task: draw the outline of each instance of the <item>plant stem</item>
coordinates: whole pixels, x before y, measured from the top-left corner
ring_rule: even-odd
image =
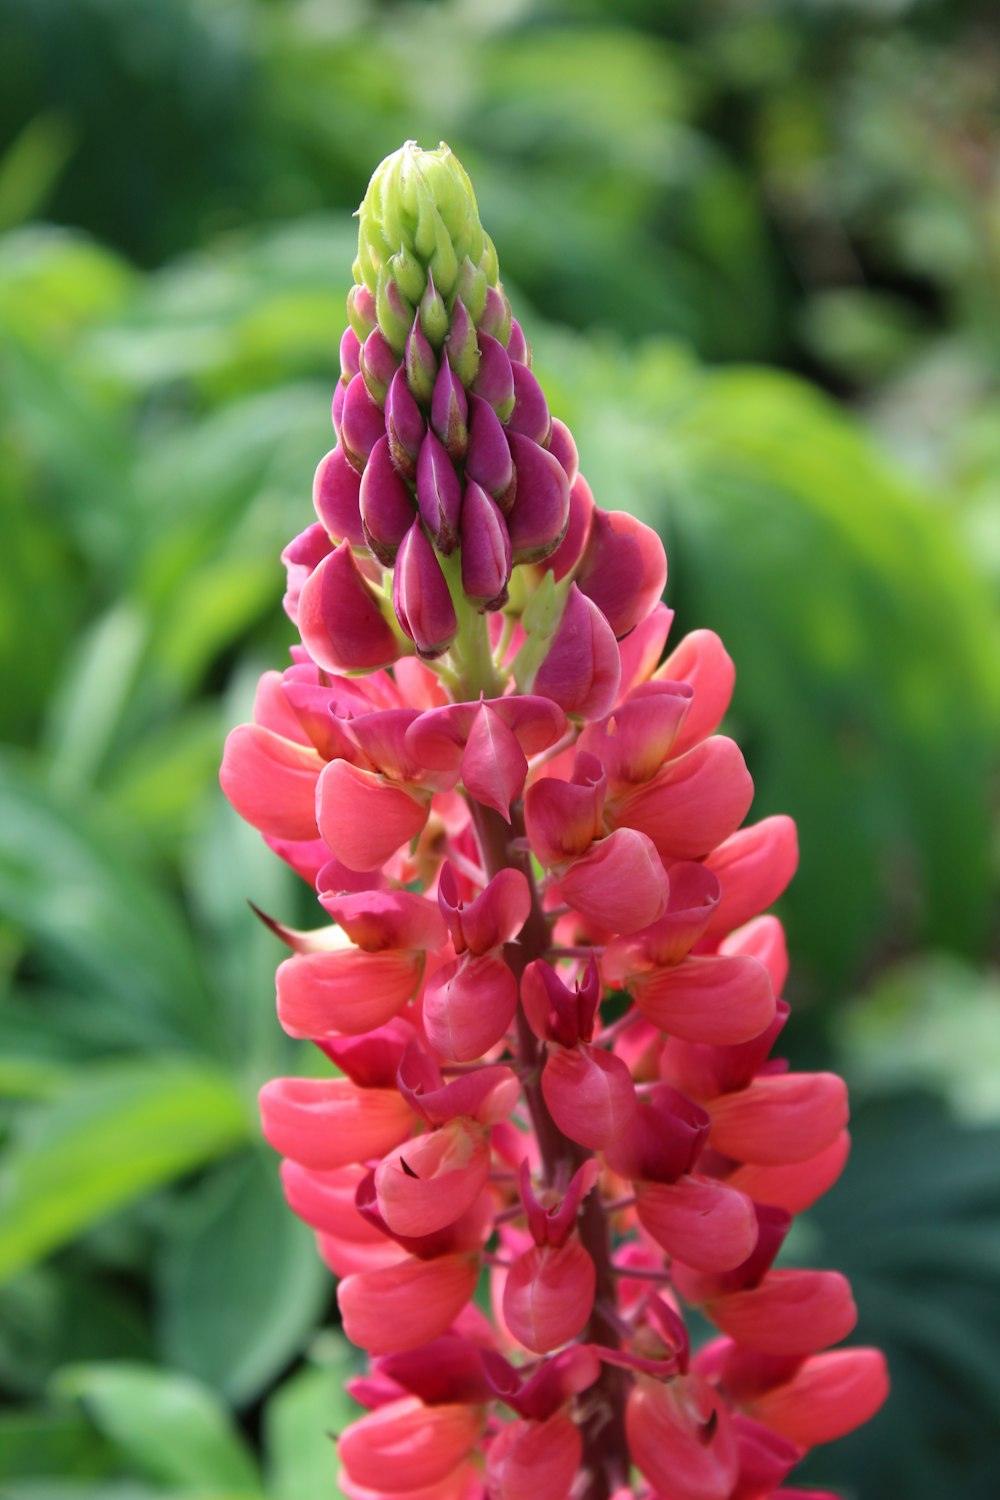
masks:
[[[551,922],[543,909],[524,841],[523,809],[519,803],[512,808],[510,826],[497,813],[469,799],[485,870],[491,878],[505,867],[519,869],[527,878],[532,905],[518,942],[506,945],[505,959],[518,981],[529,963],[551,951]],[[578,1500],[608,1500],[614,1490],[627,1483],[629,1465],[624,1432],[625,1372],[605,1363],[598,1381],[588,1392],[590,1413],[583,1421],[584,1463],[590,1477]],[[591,1153],[563,1135],[549,1113],[540,1085],[542,1050],[519,1003],[516,1018],[518,1064],[538,1144],[546,1183],[553,1186],[562,1176],[565,1181]],[[619,1348],[620,1322],[603,1310],[617,1307],[615,1273],[611,1262],[609,1222],[599,1191],[593,1190],[583,1202],[578,1227],[581,1242],[590,1255],[596,1269],[596,1293],[593,1311],[582,1336],[585,1341]]]

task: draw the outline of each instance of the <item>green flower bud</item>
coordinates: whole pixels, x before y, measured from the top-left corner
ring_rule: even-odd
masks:
[[[449,330],[449,315],[444,300],[435,285],[433,275],[428,274],[427,285],[420,302],[419,312],[422,328],[433,347],[440,348]]]
[[[379,324],[393,348],[399,350],[406,335],[400,324],[404,306],[419,307],[422,330],[434,348],[440,348],[450,328],[456,298],[460,298],[475,325],[485,310],[488,290],[498,282],[496,253],[480,222],[476,198],[467,175],[446,144],[433,151],[423,151],[412,140],[390,156],[376,169],[359,210],[359,246],[354,278],[376,295]]]

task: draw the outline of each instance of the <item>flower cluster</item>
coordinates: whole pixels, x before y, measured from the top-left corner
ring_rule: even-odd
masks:
[[[877,1350],[840,1347],[857,1317],[847,1281],[835,1272],[772,1267],[793,1219],[836,1181],[848,1153],[846,1089],[836,1075],[795,1073],[772,1052],[787,1019],[785,935],[769,908],[795,872],[795,826],[780,816],[744,828],[753,786],[737,745],[717,732],[733,691],[733,664],[714,633],[696,630],[667,654],[666,560],[657,535],[630,516],[595,505],[568,429],[550,416],[464,173],[447,148],[422,153],[411,142],[378,168],[360,212],[360,246],[333,410],[338,443],[319,465],[313,494],[318,521],[288,545],[286,608],[301,635],[288,668],[262,678],[252,721],[230,734],[221,779],[231,803],[314,888],[332,924],[306,933],[271,923],[292,951],[277,973],[278,1018],[290,1036],[312,1040],[328,1060],[311,1077],[274,1079],[261,1092],[264,1135],[281,1155],[285,1191],[336,1277],[344,1330],[372,1361],[351,1389],[366,1413],[339,1437],[343,1490],[355,1500],[627,1500],[760,1500],[806,1494],[781,1486],[806,1451],[864,1423],[885,1399],[887,1374]],[[683,1309],[697,1308],[719,1336],[693,1352]]]

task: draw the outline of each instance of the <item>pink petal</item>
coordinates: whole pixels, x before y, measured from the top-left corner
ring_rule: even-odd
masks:
[[[613,818],[617,825],[636,828],[648,834],[664,859],[685,860],[702,858],[737,829],[748,811],[753,797],[753,785],[741,753],[733,741],[719,735],[667,764],[653,780],[622,797]]]
[[[324,763],[314,749],[289,740],[258,725],[241,725],[231,732],[226,741],[220,779],[223,791],[235,810],[252,826],[274,838],[295,841],[312,840],[316,835],[316,788]]]
[[[760,1076],[747,1088],[709,1102],[708,1107],[712,1117],[711,1145],[734,1159],[767,1166],[805,1161],[825,1150],[845,1128],[848,1118],[847,1090],[842,1078],[831,1073],[789,1073]]]
[[[649,839],[632,829],[626,827],[596,842],[584,856],[572,862],[558,883],[562,898],[588,921],[605,930],[627,934],[649,925],[662,915],[667,902],[667,881],[660,861]]]
[[[626,1128],[636,1109],[635,1088],[627,1066],[611,1052],[582,1044],[574,1049],[551,1045],[542,1075],[542,1091],[548,1108],[560,1130],[572,1140],[591,1150],[603,1149],[619,1137]]]
[[[700,629],[685,636],[655,674],[657,680],[689,684],[694,690],[694,702],[678,738],[676,753],[681,753],[705,739],[717,729],[729,706],[735,681],[735,667],[719,637],[713,631]]]
[[[688,1041],[731,1045],[747,1041],[762,1033],[775,1016],[775,1000],[767,970],[755,959],[747,957],[693,956],[674,966],[638,975],[629,980],[629,988],[644,1017],[656,1027]]]
[[[757,1236],[757,1224],[752,1201],[743,1194],[713,1179],[696,1176],[683,1176],[674,1184],[640,1182],[637,1186],[637,1213],[642,1226],[673,1257],[703,1271],[726,1271],[746,1260],[753,1250]]]
[[[383,1155],[408,1137],[415,1116],[395,1089],[361,1089],[345,1078],[278,1078],[266,1083],[259,1096],[264,1136],[276,1151],[307,1167],[327,1171]]]
[[[423,955],[411,952],[368,953],[351,947],[336,950],[296,955],[279,966],[277,973],[277,1001],[279,1021],[288,1035],[298,1038],[315,1039],[342,1034],[363,1034],[389,1021],[417,991],[423,971]]]
[[[317,787],[316,810],[320,833],[333,855],[352,870],[375,871],[392,855],[421,832],[427,820],[428,804],[375,773],[366,771],[338,759],[325,767]]]
[[[855,1326],[857,1313],[848,1281],[840,1273],[806,1270],[779,1270],[769,1272],[757,1287],[720,1296],[706,1304],[705,1311],[718,1328],[742,1346],[767,1355],[804,1355],[820,1350],[845,1338]]]
[[[777,1432],[806,1448],[836,1440],[871,1419],[884,1403],[890,1390],[885,1357],[876,1349],[858,1348],[825,1353],[806,1360],[799,1371],[786,1383],[758,1397],[752,1404],[752,1414]]]
[[[479,1256],[465,1251],[427,1260],[410,1257],[394,1265],[350,1276],[339,1284],[337,1296],[345,1333],[350,1340],[375,1356],[414,1349],[445,1332],[472,1296],[478,1279]]]

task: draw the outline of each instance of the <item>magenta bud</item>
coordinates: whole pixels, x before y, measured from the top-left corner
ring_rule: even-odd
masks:
[[[294,624],[297,619],[298,602],[302,588],[316,566],[332,550],[329,536],[323,526],[318,522],[311,525],[288,543],[281,553],[281,560],[286,569],[287,584],[282,607]]]
[[[399,546],[414,520],[415,508],[411,492],[393,464],[388,436],[383,435],[373,449],[360,483],[360,511],[365,541],[378,560],[388,567],[393,563]]]
[[[409,387],[416,399],[425,405],[431,401],[438,365],[434,351],[419,322],[419,317],[415,317],[405,344],[405,365]]]
[[[400,545],[396,559],[393,577],[393,604],[401,627],[414,642],[420,655],[432,657],[445,651],[457,632],[457,620],[448,587],[431,543],[422,529],[419,520],[415,520]]]
[[[506,349],[511,361],[521,363],[530,367],[531,360],[530,349],[520,325],[516,319],[512,319]]]
[[[510,305],[505,295],[499,287],[488,287],[482,314],[477,323],[481,331],[495,338],[502,344],[506,345],[510,330],[511,314]]]
[[[451,326],[445,346],[445,350],[452,369],[466,388],[472,384],[477,374],[479,363],[479,352],[476,326],[462,298],[457,298],[452,309]]]
[[[587,545],[595,505],[590,487],[582,475],[578,474],[570,489],[570,500],[569,517],[566,533],[561,544],[547,560],[547,565],[558,582],[577,565]]]
[[[360,369],[360,341],[353,328],[349,327],[343,333],[340,344],[341,378],[345,386]]]
[[[361,348],[359,357],[360,369],[373,400],[382,406],[389,386],[400,363],[398,358],[382,332],[376,328],[368,337]]]
[[[469,427],[468,444],[465,456],[465,470],[467,477],[477,482],[496,500],[502,511],[508,511],[514,500],[515,473],[506,433],[493,407],[482,397],[470,393],[468,400],[469,406]]]
[[[416,479],[418,503],[421,517],[435,543],[443,554],[451,554],[458,542],[462,495],[461,482],[445,448],[433,431],[428,431],[422,443],[417,461]]]
[[[347,306],[349,322],[359,342],[362,342],[376,325],[377,319],[375,300],[368,288],[362,285],[353,285],[347,296]]]
[[[346,394],[346,387],[342,381],[338,380],[333,394],[331,415],[333,425],[339,442],[342,437],[342,417]]]
[[[383,413],[368,391],[363,376],[359,373],[352,378],[346,389],[341,420],[340,436],[347,458],[358,471],[362,471],[372,449],[385,430]]]
[[[516,400],[507,422],[510,430],[522,433],[544,447],[548,447],[552,425],[552,421],[547,402],[538,381],[527,366],[516,362],[511,365]]]
[[[463,589],[467,597],[485,609],[497,609],[506,602],[508,582],[511,570],[511,543],[502,514],[497,504],[478,483],[471,481],[466,485],[461,514],[461,568]]]
[[[552,418],[550,437],[547,445],[549,450],[561,463],[567,475],[571,488],[576,482],[579,472],[579,457],[577,447],[571,431],[560,419]]]
[[[555,552],[565,537],[570,515],[570,489],[564,470],[556,458],[523,434],[512,432],[509,436],[510,449],[517,476],[514,500],[507,519],[515,563],[540,561]]]
[[[614,634],[600,610],[573,583],[570,588],[562,618],[549,650],[536,675],[533,691],[552,698],[565,711],[585,719],[603,718],[611,709],[617,696],[620,679],[620,656]]]
[[[321,460],[316,470],[313,483],[313,503],[317,516],[333,540],[338,543],[346,538],[354,546],[362,546],[364,541],[360,512],[360,476],[348,461],[343,448],[335,447]]]
[[[401,366],[394,375],[387,392],[385,406],[385,423],[393,462],[404,477],[411,480],[415,479],[417,459],[426,429],[423,417],[408,384],[405,370]]]
[[[391,664],[400,653],[395,633],[381,613],[378,602],[354,557],[349,542],[345,540],[316,567],[302,587],[298,607],[298,626],[303,643],[313,661],[325,671],[336,673],[373,669]]]
[[[474,392],[484,398],[493,407],[501,421],[505,421],[513,408],[515,396],[511,362],[507,352],[497,339],[480,332],[478,339],[480,361],[473,387]]]
[[[465,452],[468,436],[467,418],[468,408],[465,390],[460,379],[451,369],[447,352],[444,353],[434,385],[431,403],[431,425],[453,460],[458,461]]]
[[[624,636],[649,614],[659,600],[666,583],[667,563],[663,545],[655,531],[625,512],[606,512],[595,506],[586,547],[575,576],[579,588],[598,605],[617,637]]]

